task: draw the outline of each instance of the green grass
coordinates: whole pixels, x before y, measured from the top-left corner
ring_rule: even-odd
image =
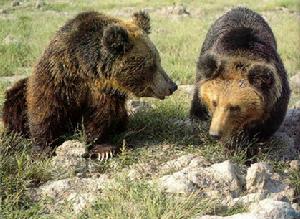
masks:
[[[79,218],[83,219],[92,218],[112,218],[116,219],[135,218],[155,219],[159,218],[166,219],[170,218],[177,219],[191,218],[198,213],[204,213],[213,209],[215,203],[213,201],[209,202],[208,200],[199,198],[200,196],[196,194],[192,194],[188,196],[172,195],[168,195],[162,191],[155,185],[151,185],[147,182],[142,180],[137,182],[130,180],[125,177],[121,177],[112,185],[104,189],[103,193],[104,193],[103,197],[99,198],[95,204],[89,209],[84,212]]]
[[[34,203],[30,197],[28,189],[43,183],[50,179],[50,174],[47,170],[49,165],[49,161],[41,160],[37,161],[32,159],[30,155],[31,143],[29,140],[23,139],[20,135],[1,133],[0,140],[0,218],[38,218],[42,211],[41,203]]]

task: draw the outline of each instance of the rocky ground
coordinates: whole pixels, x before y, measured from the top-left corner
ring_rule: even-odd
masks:
[[[246,218],[256,219],[267,218],[284,218],[293,219],[300,218],[299,194],[295,194],[295,190],[291,185],[288,177],[291,171],[300,171],[300,159],[298,151],[300,147],[299,134],[300,126],[300,109],[289,109],[285,122],[274,137],[289,143],[287,148],[273,159],[285,159],[289,167],[281,174],[275,173],[272,164],[262,162],[254,163],[250,166],[239,165],[229,160],[218,163],[211,163],[205,157],[191,154],[187,154],[160,164],[152,163],[139,163],[126,167],[116,174],[105,173],[99,174],[99,161],[91,160],[82,158],[85,148],[84,144],[76,140],[69,140],[56,149],[56,155],[50,161],[53,168],[52,172],[58,180],[49,181],[37,188],[31,188],[32,199],[37,200],[51,199],[48,208],[50,214],[57,212],[66,204],[77,214],[93,204],[95,200],[103,195],[103,189],[116,181],[119,175],[125,176],[131,180],[135,181],[146,178],[149,184],[156,183],[165,193],[187,195],[192,193],[215,202],[223,208],[233,208],[241,206],[245,207],[244,212],[225,217],[206,215],[198,215],[195,219],[218,219],[225,218],[229,219]],[[131,113],[151,107],[148,103],[135,100],[128,103]],[[181,86],[179,90],[191,93],[191,86]],[[189,127],[192,122],[182,121]]]

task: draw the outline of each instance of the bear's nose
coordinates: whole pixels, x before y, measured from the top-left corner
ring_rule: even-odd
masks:
[[[221,137],[220,133],[218,133],[210,131],[209,133],[211,137],[215,140],[219,140]]]
[[[178,86],[174,83],[169,90],[171,93],[175,92],[178,88]]]

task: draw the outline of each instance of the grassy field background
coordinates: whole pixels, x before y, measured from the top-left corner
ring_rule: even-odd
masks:
[[[133,12],[145,9],[149,11],[152,22],[152,31],[150,36],[160,52],[163,66],[172,78],[179,84],[193,84],[195,73],[195,64],[204,38],[209,27],[218,17],[231,8],[238,6],[246,6],[262,14],[271,26],[277,40],[278,49],[290,77],[300,71],[300,0],[280,0],[244,1],[230,0],[226,1],[216,0],[188,0],[182,1],[160,0],[103,0],[99,1],[87,0],[49,0],[40,8],[36,8],[36,1],[31,0],[21,1],[19,6],[12,8],[12,1],[0,0],[0,107],[2,107],[5,90],[17,79],[31,74],[32,68],[54,34],[66,21],[81,11],[94,10],[120,17],[129,18]],[[196,132],[178,121],[188,118],[190,98],[186,93],[177,93],[165,101],[147,100],[155,107],[150,111],[139,113],[130,121],[129,133],[117,137],[115,142],[121,142],[125,138],[129,145],[133,145],[137,149],[128,149],[118,158],[113,159],[112,163],[100,167],[99,172],[115,172],[133,163],[155,161],[159,163],[186,153],[192,153],[204,156],[212,162],[222,161],[228,158],[224,153],[222,147],[209,139],[203,127],[196,127]],[[31,142],[18,136],[1,133],[0,143],[0,218],[41,218],[44,212],[44,203],[33,203],[27,195],[28,187],[41,184],[56,177],[49,170],[49,164],[47,160],[36,161],[31,159],[29,151],[31,146]],[[94,207],[82,214],[80,218],[98,218],[97,212],[102,211],[110,218],[122,218],[122,207],[134,202],[136,207],[143,205],[139,212],[132,212],[124,218],[145,218],[151,214],[151,218],[188,218],[196,213],[203,212],[215,206],[211,203],[192,197],[186,201],[177,201],[143,182],[133,183],[123,180],[123,190],[119,188],[109,188],[107,192],[111,194],[113,198],[100,200]],[[258,160],[266,160],[274,165],[276,171],[281,172],[287,166],[283,162],[270,160],[268,152],[257,157]],[[191,15],[185,16],[169,13],[168,8],[182,4]],[[243,151],[239,151],[229,157],[233,161],[242,165],[245,161],[245,155]],[[300,173],[291,174],[291,178],[300,195]],[[238,212],[242,209],[232,209],[231,214]],[[299,97],[293,94],[292,103]],[[149,195],[149,189],[154,193]],[[72,214],[66,213],[66,218]],[[228,211],[220,214],[227,215]],[[169,149],[164,149],[167,144]]]

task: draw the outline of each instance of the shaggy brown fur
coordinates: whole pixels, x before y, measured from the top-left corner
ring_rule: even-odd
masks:
[[[59,143],[59,138],[67,133],[72,133],[78,124],[83,123],[87,138],[87,142],[93,146],[93,152],[107,155],[110,151],[119,149],[110,144],[109,136],[125,130],[128,119],[125,103],[127,96],[132,94],[138,96],[149,96],[162,99],[166,96],[171,95],[178,87],[171,81],[161,66],[159,54],[148,36],[150,28],[150,19],[146,13],[135,13],[132,21],[125,21],[95,12],[86,12],[79,15],[65,24],[56,34],[35,67],[33,74],[29,77],[26,95],[26,101],[28,108],[27,114],[31,138],[33,139],[37,149],[44,150],[49,147],[54,147]],[[10,108],[12,107],[7,99],[5,105]]]
[[[26,97],[25,97],[27,82],[27,78],[26,78],[19,81],[11,88],[6,91],[5,96],[5,101],[6,99],[3,109],[3,118],[4,128],[9,132],[17,132],[21,134],[26,137],[29,137],[29,130],[27,118],[26,103]]]
[[[290,94],[289,85],[287,79],[287,75],[282,62],[277,52],[276,42],[273,34],[269,26],[260,15],[246,8],[235,8],[218,19],[212,26],[209,31],[203,44],[197,67],[196,86],[192,103],[191,114],[192,118],[203,119],[207,119],[211,114],[212,120],[209,133],[214,137],[223,141],[225,139],[236,140],[238,135],[241,133],[249,139],[264,140],[269,138],[280,126],[285,116]]]

